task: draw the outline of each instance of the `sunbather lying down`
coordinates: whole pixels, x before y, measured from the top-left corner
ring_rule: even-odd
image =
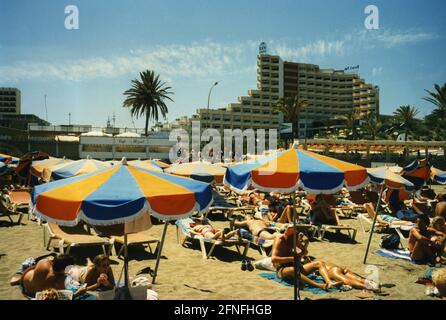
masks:
[[[352,287],[358,289],[379,290],[379,284],[359,276],[352,272],[347,268],[338,266],[332,263],[321,261],[314,261],[301,266],[299,275],[302,282],[318,288],[326,290],[331,287],[343,285]],[[285,280],[294,280],[294,274],[293,238],[293,232],[292,228],[288,228],[284,235],[276,239],[274,243],[271,256],[273,264],[276,269],[278,277]],[[296,252],[300,260],[303,257],[307,255],[307,247],[300,241],[296,241]],[[307,277],[310,274],[315,272],[317,273],[324,279],[325,283],[321,284],[314,281]]]
[[[215,228],[207,224],[203,224],[203,220],[199,219],[195,219],[194,222],[190,223],[191,230],[190,231],[191,233],[202,236],[206,238],[217,240],[226,240],[235,237],[241,239],[240,230],[234,230],[232,231],[228,228],[223,230]]]

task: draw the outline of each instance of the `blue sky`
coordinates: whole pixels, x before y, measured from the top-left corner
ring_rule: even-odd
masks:
[[[153,69],[174,89],[174,103],[169,103],[169,121],[183,115],[192,115],[198,108],[206,106],[209,88],[217,80],[220,84],[212,90],[211,107],[223,107],[256,86],[256,56],[260,42],[265,41],[271,54],[278,54],[285,60],[318,64],[324,68],[342,69],[347,66],[360,65],[359,74],[367,81],[380,86],[381,112],[390,115],[398,105],[410,104],[418,106],[421,116],[430,113],[434,107],[421,99],[425,94],[424,89],[432,89],[434,83],[446,83],[446,66],[444,62],[446,20],[444,16],[446,2],[441,0],[379,1],[342,0],[338,1],[258,0],[171,0],[157,1],[135,0],[124,1],[112,0],[79,1],[43,0],[0,0],[0,86],[18,87],[22,92],[22,113],[33,113],[45,119],[44,94],[47,94],[49,121],[55,124],[67,124],[70,111],[72,123],[104,126],[109,115],[116,114],[116,125],[122,127],[134,127],[129,112],[121,107],[124,98],[123,93],[143,69]],[[366,30],[364,7],[373,3],[379,8],[380,30]],[[65,7],[72,4],[79,8],[79,30],[65,30]],[[135,119],[134,126],[144,127],[144,119]]]

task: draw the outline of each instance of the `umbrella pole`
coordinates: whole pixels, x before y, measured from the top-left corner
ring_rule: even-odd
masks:
[[[294,266],[294,300],[300,300],[300,261],[298,261],[298,259],[296,251],[297,240],[296,227],[296,211],[295,204],[296,206],[295,196],[295,192],[296,191],[292,192],[292,198],[293,220],[293,254],[294,262],[293,260]]]
[[[375,211],[375,213],[372,225],[370,231],[368,242],[365,255],[364,257],[363,264],[366,264],[368,253],[371,242],[372,237],[378,214],[378,210],[381,200],[382,195],[384,190],[384,181],[381,186],[381,189],[377,203]]]
[[[157,259],[153,276],[152,283],[153,284],[155,284],[155,282],[159,265],[161,254],[164,243],[167,230],[168,223],[166,220],[165,223],[163,230],[163,234],[161,240],[160,246],[158,250],[157,257]]]
[[[125,280],[124,278],[125,283],[125,287],[127,288],[129,287],[129,283],[128,264],[128,247],[127,243],[128,243],[127,235],[125,232],[124,237],[124,274]]]

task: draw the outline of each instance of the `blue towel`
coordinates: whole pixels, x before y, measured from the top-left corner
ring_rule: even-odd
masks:
[[[374,252],[374,253],[387,258],[399,259],[416,264],[426,264],[426,262],[424,261],[415,261],[410,258],[410,254],[409,250],[405,249],[406,250],[398,250],[400,249],[394,250],[383,249],[379,249],[375,251]]]
[[[347,291],[352,289],[343,286],[339,288],[333,287],[329,289],[326,291],[322,289],[315,287],[310,286],[306,284],[304,288],[301,290],[305,291],[310,292],[314,294],[322,294],[332,292]],[[286,281],[278,277],[276,272],[265,272],[263,273],[259,273],[259,276],[266,279],[275,281],[276,282],[283,284],[283,285],[292,287],[294,284]],[[324,281],[322,277],[313,273],[314,274],[307,275],[307,277],[314,281],[318,283],[324,283]]]

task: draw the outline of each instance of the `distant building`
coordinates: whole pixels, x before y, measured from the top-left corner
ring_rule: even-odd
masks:
[[[0,87],[0,127],[10,128],[15,129],[24,130],[28,130],[28,125],[33,125],[46,126],[51,124],[35,115],[31,114],[21,114],[21,93],[19,89],[15,88],[4,87]]]
[[[17,115],[21,114],[21,94],[20,90],[16,88],[0,87],[0,114],[17,114]]]
[[[344,70],[320,69],[318,65],[283,61],[280,57],[262,53],[257,56],[257,90],[248,90],[248,96],[239,97],[237,103],[230,103],[226,108],[212,109],[198,109],[195,118],[201,121],[201,128],[210,127],[221,130],[226,129],[264,129],[273,128],[278,129],[280,123],[288,121],[278,112],[273,111],[273,106],[280,98],[285,97],[297,96],[308,101],[309,105],[301,115],[299,126],[299,136],[312,135],[313,122],[319,122],[353,112],[362,116],[372,112],[379,115],[379,87],[367,83],[355,73],[345,72]]]
[[[29,125],[42,126],[48,126],[51,124],[44,120],[33,114],[14,114],[0,113],[0,127],[13,128],[11,129],[28,130]]]

